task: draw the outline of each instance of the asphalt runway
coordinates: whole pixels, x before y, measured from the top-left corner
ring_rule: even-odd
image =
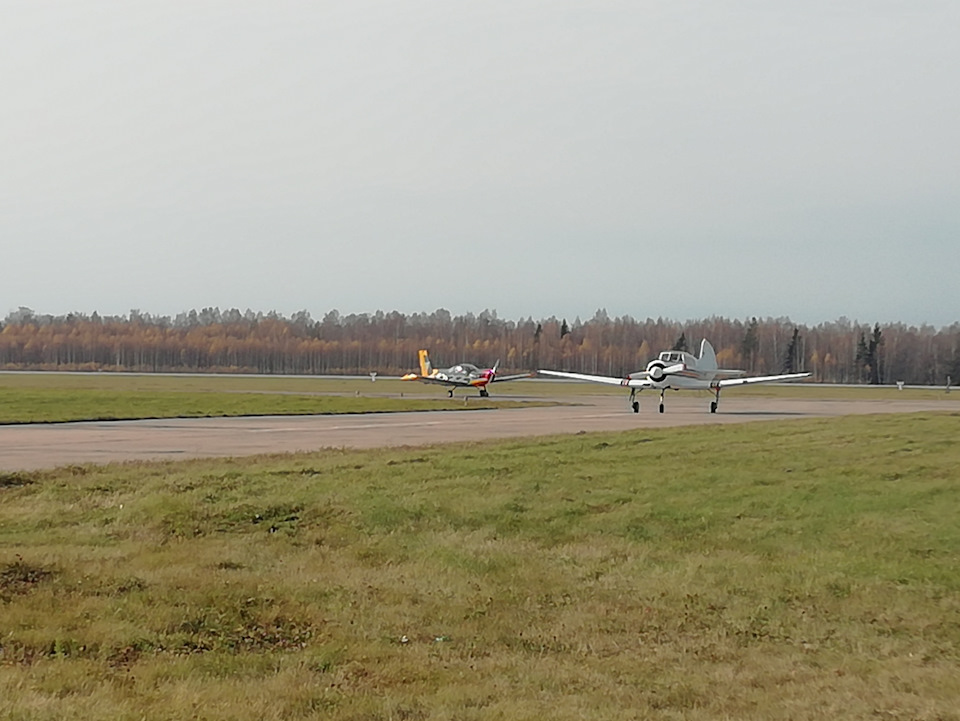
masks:
[[[508,409],[348,415],[178,419],[0,426],[0,470],[9,472],[94,463],[98,464],[144,460],[238,456],[316,450],[326,448],[364,448],[394,446],[413,446],[502,438],[703,424],[721,424],[862,414],[931,411],[960,412],[960,400],[901,401],[817,400],[724,396],[717,414],[708,413],[709,398],[698,394],[668,394],[665,414],[658,414],[656,395],[644,400],[640,415],[630,412],[624,398],[612,396],[584,396],[577,399],[582,405]]]

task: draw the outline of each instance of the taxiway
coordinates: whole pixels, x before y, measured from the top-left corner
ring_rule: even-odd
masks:
[[[736,423],[860,414],[929,411],[960,411],[960,400],[905,401],[774,399],[758,397],[724,398],[719,413],[709,414],[701,397],[671,395],[665,415],[656,412],[656,404],[648,402],[639,415],[629,412],[622,398],[609,396],[584,396],[577,405],[509,409],[344,415],[176,419],[0,426],[0,471],[30,470],[62,466],[149,460],[237,456],[317,450],[327,448],[363,448],[477,441],[489,439],[687,425]]]

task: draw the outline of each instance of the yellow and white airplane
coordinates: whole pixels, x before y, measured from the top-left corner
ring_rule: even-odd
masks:
[[[448,394],[451,398],[457,387],[478,388],[481,397],[490,397],[486,387],[490,383],[533,377],[535,373],[528,373],[506,376],[497,376],[498,360],[492,368],[481,369],[471,363],[463,363],[444,369],[434,369],[429,358],[428,350],[422,349],[418,351],[421,374],[411,373],[402,376],[402,380],[408,381],[415,380],[423,382],[443,385],[449,387]]]
[[[645,389],[660,389],[659,413],[664,413],[664,393],[666,389],[680,390],[684,389],[713,391],[716,395],[710,406],[710,412],[715,413],[718,406],[721,388],[759,383],[791,381],[810,376],[808,372],[765,376],[746,376],[745,370],[719,369],[714,349],[707,340],[703,339],[698,357],[686,352],[673,350],[661,352],[658,358],[649,362],[645,370],[630,374],[626,378],[622,378],[538,369],[538,374],[621,386],[630,388],[630,402],[634,412],[639,413],[640,408],[637,393]]]

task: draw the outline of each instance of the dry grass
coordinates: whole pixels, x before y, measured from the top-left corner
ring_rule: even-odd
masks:
[[[958,416],[916,415],[643,431],[458,447],[311,454],[238,460],[75,468],[18,476],[0,489],[0,718],[418,719],[811,718],[956,719],[960,690],[960,537],[956,480]]]

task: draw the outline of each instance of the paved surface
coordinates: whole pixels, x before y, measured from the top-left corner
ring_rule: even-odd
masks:
[[[656,395],[645,400],[640,415],[630,413],[624,398],[609,396],[586,396],[578,400],[585,405],[517,409],[323,416],[302,416],[91,422],[45,425],[0,426],[0,470],[9,471],[57,467],[65,465],[156,459],[181,459],[314,450],[333,447],[361,448],[441,443],[499,438],[698,424],[718,424],[859,414],[928,411],[960,411],[960,400],[908,401],[867,401],[748,398],[724,397],[718,414],[708,413],[708,396],[676,394],[667,396],[666,414],[656,413]]]

